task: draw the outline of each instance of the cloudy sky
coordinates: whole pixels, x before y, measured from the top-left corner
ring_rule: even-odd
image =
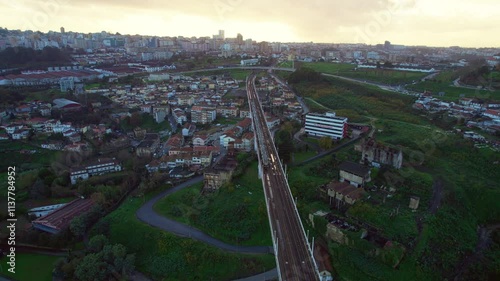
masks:
[[[307,42],[359,43],[376,44],[389,40],[394,44],[439,46],[490,47],[500,47],[500,0],[348,0],[256,0],[250,1],[236,0],[75,0],[0,0],[0,25],[9,29],[27,29],[44,31],[57,30],[63,25],[67,31],[91,32],[108,31],[113,33],[176,36],[210,36],[223,28],[227,37],[235,37],[238,32],[245,38],[251,38],[258,41]]]

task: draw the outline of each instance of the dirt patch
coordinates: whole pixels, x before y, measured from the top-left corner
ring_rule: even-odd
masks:
[[[453,277],[453,281],[457,281],[464,280],[461,278],[463,275],[467,271],[470,265],[475,263],[479,261],[482,257],[483,252],[488,248],[490,241],[492,233],[500,228],[500,223],[491,225],[478,228],[478,241],[476,247],[474,251],[471,255],[467,255],[458,265],[455,270]]]
[[[434,180],[433,185],[433,191],[431,200],[429,208],[429,212],[432,214],[435,214],[439,208],[444,195],[444,183],[442,179],[438,178]]]

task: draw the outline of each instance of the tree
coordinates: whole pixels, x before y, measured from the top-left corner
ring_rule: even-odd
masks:
[[[383,66],[386,68],[390,68],[394,67],[392,63],[388,61],[386,61]]]
[[[290,140],[292,138],[293,128],[294,130],[293,124],[289,121],[288,121],[284,123],[282,127],[282,130],[286,131],[289,135]]]
[[[78,280],[85,281],[103,280],[107,280],[106,276],[108,275],[107,265],[102,259],[102,254],[98,253],[93,253],[85,256],[82,260],[77,266],[75,272],[75,276]]]
[[[90,197],[92,201],[100,205],[104,205],[106,201],[106,199],[104,195],[100,192],[94,192]]]
[[[135,112],[133,113],[132,113],[130,118],[129,121],[129,125],[133,127],[136,127],[142,124],[142,114],[141,116],[140,112]]]
[[[109,244],[109,241],[104,235],[100,234],[102,235],[97,235],[92,237],[89,242],[87,247],[89,251],[93,253],[97,253],[101,251],[105,246]]]
[[[318,140],[318,142],[319,146],[323,149],[326,150],[331,149],[333,145],[332,139],[329,137],[323,137]]]
[[[81,215],[74,218],[73,219],[70,224],[70,229],[73,234],[77,237],[83,237],[83,236],[85,233],[87,226],[86,217],[83,215]]]

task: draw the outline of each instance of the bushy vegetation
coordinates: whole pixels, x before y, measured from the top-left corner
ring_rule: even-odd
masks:
[[[179,280],[231,280],[265,271],[274,267],[274,257],[270,255],[252,255],[230,254],[192,239],[180,238],[156,228],[147,225],[141,222],[136,218],[135,213],[140,206],[147,200],[151,198],[153,194],[142,197],[130,198],[115,211],[103,219],[110,224],[110,233],[109,238],[112,243],[120,243],[136,255],[136,268],[154,279]]]
[[[223,186],[218,192],[201,194],[201,184],[180,191],[167,197],[156,204],[155,209],[158,213],[195,227],[218,239],[231,244],[254,246],[271,245],[270,233],[263,191],[261,181],[258,177],[256,161],[252,163],[240,173],[238,178]],[[242,158],[241,162],[246,162]]]
[[[110,244],[107,238],[103,235],[97,235],[90,239],[87,250],[83,253],[74,253],[56,262],[54,270],[54,275],[65,280],[70,280],[75,279],[83,281],[102,280],[109,280],[115,278],[119,279],[122,278],[126,279],[131,274],[135,268],[135,255],[128,253],[127,248],[120,244]]]
[[[322,80],[321,74],[317,72],[310,68],[305,67],[301,67],[290,75],[288,78],[288,82],[292,84],[293,84],[301,82],[307,82],[311,83],[318,82]]]

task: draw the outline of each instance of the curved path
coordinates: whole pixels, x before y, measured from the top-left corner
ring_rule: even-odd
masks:
[[[238,246],[225,243],[210,236],[195,228],[160,215],[154,211],[153,207],[156,202],[169,195],[187,187],[200,182],[203,180],[203,176],[198,176],[187,181],[181,184],[162,192],[144,204],[136,213],[138,219],[143,222],[150,225],[172,233],[173,234],[182,237],[187,237],[198,240],[223,250],[240,253],[257,254],[261,254],[274,253],[273,248],[269,246]]]

